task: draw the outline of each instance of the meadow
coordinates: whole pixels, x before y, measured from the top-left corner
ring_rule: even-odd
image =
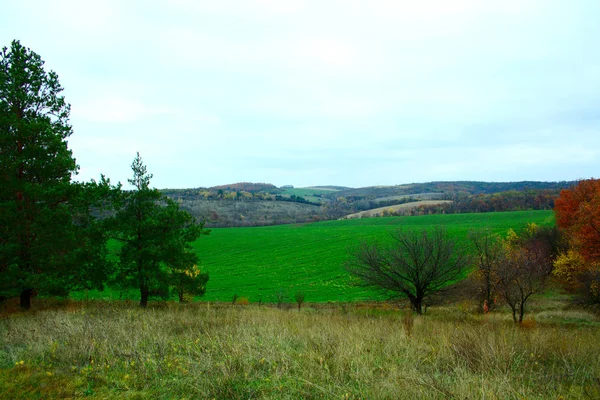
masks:
[[[378,308],[350,305],[313,304],[300,310],[253,305],[155,303],[144,310],[134,302],[66,301],[35,300],[33,311],[25,313],[0,313],[0,399],[55,399],[78,398],[101,399],[522,399],[600,399],[600,321],[597,316],[582,310],[564,310],[567,304],[554,297],[533,302],[529,319],[522,326],[513,324],[505,310],[486,315],[477,314],[467,303],[430,309],[425,316],[417,316],[384,304]]]
[[[0,307],[0,398],[21,399],[87,398],[92,399],[300,399],[600,399],[600,317],[589,311],[573,307],[570,297],[556,288],[531,300],[524,324],[514,324],[505,308],[483,316],[470,300],[431,308],[422,316],[416,315],[399,302],[371,302],[385,296],[354,285],[342,267],[349,250],[363,239],[389,241],[389,233],[397,228],[416,229],[442,224],[464,244],[469,230],[487,227],[499,233],[533,222],[542,225],[554,224],[552,212],[530,212],[378,218],[256,228],[215,229],[209,236],[203,237],[194,245],[212,274],[207,293],[203,300],[191,303],[153,302],[146,310],[139,307],[134,293],[131,300],[114,301],[115,292],[100,294],[113,300],[34,299],[32,311],[20,312],[16,298]],[[307,303],[300,309],[290,306],[279,308],[271,304],[276,291],[285,288],[288,303],[296,290],[306,292]],[[230,303],[234,293],[251,301]]]

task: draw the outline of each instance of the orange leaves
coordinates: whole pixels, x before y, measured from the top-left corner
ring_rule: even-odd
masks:
[[[600,179],[581,180],[578,185],[572,189],[562,191],[559,197],[555,202],[555,212],[557,225],[568,233],[572,244],[588,262],[600,261]]]

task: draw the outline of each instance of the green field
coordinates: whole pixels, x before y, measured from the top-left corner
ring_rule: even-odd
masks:
[[[318,203],[323,201],[321,198],[316,196],[323,195],[329,195],[332,193],[336,192],[336,190],[329,189],[309,188],[287,188],[282,191],[282,195],[287,195],[289,196],[294,195],[302,197],[309,201]]]
[[[474,214],[429,215],[424,216],[373,218],[263,227],[213,229],[210,235],[201,237],[193,246],[200,258],[202,269],[208,269],[210,276],[206,294],[202,299],[208,301],[231,301],[234,295],[247,298],[252,302],[276,302],[276,294],[281,291],[285,293],[288,301],[292,301],[296,292],[304,292],[307,302],[387,300],[382,293],[355,285],[343,266],[348,257],[348,251],[360,244],[363,240],[384,242],[390,240],[390,233],[402,227],[413,229],[441,226],[446,227],[451,235],[465,242],[470,230],[487,227],[498,233],[505,233],[509,228],[520,229],[530,222],[542,225],[554,224],[554,219],[552,211],[526,211],[518,212]],[[90,298],[117,298],[121,295],[110,290],[102,293],[89,292]],[[132,290],[125,298],[136,299],[139,294]]]
[[[466,237],[469,230],[488,227],[500,233],[512,228],[518,229],[530,221],[542,225],[553,223],[553,214],[549,211],[503,213],[436,215],[413,217],[374,218],[343,221],[329,221],[309,224],[285,225],[267,227],[214,229],[209,236],[202,237],[195,245],[203,266],[211,273],[205,300],[229,301],[235,293],[252,301],[274,301],[276,292],[282,289],[291,297],[298,291],[305,292],[307,301],[356,301],[382,298],[380,293],[353,285],[343,266],[348,257],[348,251],[364,240],[389,241],[389,233],[401,227],[413,229],[439,225],[447,227],[451,235],[461,239]]]

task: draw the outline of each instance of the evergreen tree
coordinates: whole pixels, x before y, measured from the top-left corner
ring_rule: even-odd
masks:
[[[96,185],[96,189],[108,183],[103,179],[102,184],[75,185],[71,183],[71,176],[77,173],[78,167],[67,145],[67,138],[73,133],[69,120],[70,107],[61,95],[62,89],[56,73],[44,71],[44,63],[39,55],[21,45],[19,41],[13,41],[10,48],[3,48],[0,58],[0,296],[6,297],[19,295],[21,307],[26,309],[31,307],[31,297],[37,292],[64,294],[75,281],[84,286],[91,284],[98,286],[104,267],[78,270],[75,264],[82,257],[101,250],[103,246],[102,237],[98,232],[92,233],[92,224],[87,215],[80,214],[80,224],[75,223],[74,215],[75,209],[86,204],[91,205],[90,189]],[[83,271],[101,272],[97,277],[86,283]],[[81,244],[84,233],[86,246]]]
[[[156,188],[150,188],[151,174],[147,173],[147,169],[138,153],[132,164],[133,178],[127,181],[134,186],[134,190],[123,193],[117,214],[112,220],[112,227],[118,240],[124,243],[120,250],[117,280],[123,287],[140,288],[140,306],[145,307],[151,295],[167,296],[170,286],[176,285],[178,275],[186,289],[191,286],[187,279],[183,279],[181,274],[192,277],[202,286],[209,277],[204,274],[195,274],[194,267],[198,262],[196,254],[191,251],[191,243],[204,233],[203,224],[197,225],[189,213],[180,210],[177,204],[163,195]]]

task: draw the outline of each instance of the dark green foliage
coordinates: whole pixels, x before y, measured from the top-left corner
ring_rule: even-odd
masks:
[[[117,239],[123,243],[119,253],[119,261],[116,283],[125,288],[140,288],[140,305],[145,307],[150,296],[154,294],[164,297],[170,286],[174,286],[182,300],[185,290],[202,295],[204,285],[209,278],[204,274],[196,275],[197,285],[193,285],[181,275],[191,274],[198,261],[195,253],[191,251],[191,243],[204,233],[202,225],[197,225],[192,217],[187,212],[181,211],[176,203],[165,197],[157,189],[149,188],[152,175],[148,174],[139,153],[132,164],[133,178],[128,180],[135,190],[122,193],[118,203],[116,216],[108,221],[108,225]]]
[[[94,202],[94,194],[109,184],[103,179],[101,183],[71,184],[71,176],[77,172],[78,167],[67,145],[67,138],[73,133],[68,121],[70,108],[61,94],[63,89],[59,83],[57,73],[45,71],[40,56],[13,40],[11,47],[2,49],[0,64],[0,270],[1,276],[0,295],[6,297],[20,295],[22,308],[30,308],[31,297],[37,293],[64,295],[72,288],[100,287],[106,271],[103,250],[105,241],[102,233],[86,211]]]

